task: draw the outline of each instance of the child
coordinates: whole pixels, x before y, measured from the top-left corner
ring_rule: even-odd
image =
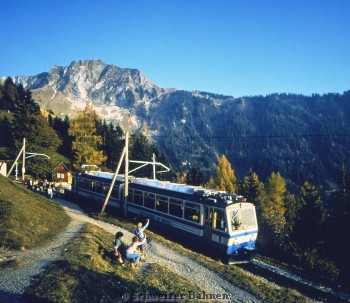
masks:
[[[149,221],[151,220],[147,219],[147,222],[143,227],[141,222],[140,221],[137,225],[137,229],[134,231],[134,235],[138,237],[139,241],[141,242],[145,239],[144,230],[148,227],[149,223]],[[141,253],[143,253],[143,245],[140,245],[139,250],[140,248]]]
[[[123,235],[123,233],[121,232],[117,232],[113,241],[114,250],[114,254],[117,258],[117,261],[122,264],[123,268],[125,265],[123,259],[125,258],[125,254],[127,246],[125,244],[121,239],[121,238]]]

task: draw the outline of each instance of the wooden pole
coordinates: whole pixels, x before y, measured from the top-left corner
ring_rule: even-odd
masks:
[[[22,172],[22,184],[23,184],[25,176],[25,148],[26,140],[24,137],[23,142],[23,157]]]
[[[18,160],[21,155],[22,151],[23,153],[24,147],[24,145],[17,156],[16,160],[15,160],[10,169],[8,173],[7,172],[7,176],[8,178],[11,173]]]
[[[129,136],[128,132],[126,132],[125,145],[126,154],[125,155],[125,177],[124,196],[124,216],[126,217],[127,213],[127,209],[128,191],[128,184],[129,178],[128,174],[129,170],[129,157],[128,148],[129,140]]]
[[[112,191],[118,174],[120,169],[121,164],[125,154],[125,146],[122,153],[122,154],[118,163],[118,165],[112,180],[110,187],[103,205],[101,210],[100,212],[100,216],[104,212]]]

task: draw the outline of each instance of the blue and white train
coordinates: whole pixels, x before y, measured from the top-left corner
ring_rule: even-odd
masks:
[[[153,224],[162,226],[162,229],[167,229],[182,235],[186,238],[208,245],[220,254],[227,256],[229,263],[235,263],[248,262],[254,254],[258,228],[254,204],[245,202],[242,196],[208,189],[200,187],[142,178],[129,177],[128,190],[128,198],[124,199],[125,178],[121,174],[117,178],[108,203],[108,207],[122,209],[126,208],[125,213],[129,216],[151,219]],[[97,172],[87,172],[76,175],[73,182],[72,193],[102,205],[106,197],[113,177],[113,173]]]

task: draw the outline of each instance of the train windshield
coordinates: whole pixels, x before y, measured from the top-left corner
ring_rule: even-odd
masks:
[[[253,207],[246,207],[248,208],[244,208],[229,210],[228,214],[230,219],[231,224],[231,228],[233,231],[240,230],[244,230],[257,228],[257,225],[255,213],[255,208]]]

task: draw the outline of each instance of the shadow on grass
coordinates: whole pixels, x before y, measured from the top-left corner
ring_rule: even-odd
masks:
[[[129,302],[127,298],[131,298],[134,291],[140,288],[139,282],[132,280],[136,273],[131,274],[129,267],[123,269],[119,264],[114,266],[116,272],[106,273],[102,273],[91,270],[81,265],[75,265],[65,261],[58,261],[51,265],[44,274],[36,278],[33,286],[28,289],[24,295],[25,302],[30,303],[69,302]],[[147,292],[159,293],[158,289],[147,287]]]

